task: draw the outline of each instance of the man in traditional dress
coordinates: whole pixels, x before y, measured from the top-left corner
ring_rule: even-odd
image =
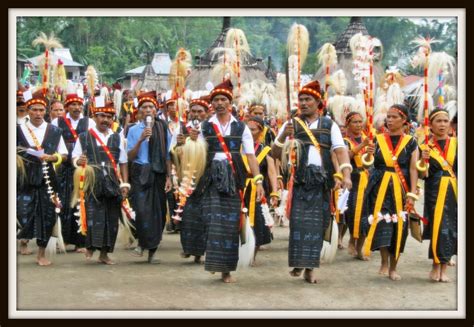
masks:
[[[17,196],[17,218],[20,228],[17,238],[21,240],[27,240],[35,238],[39,248],[37,258],[38,265],[47,266],[52,263],[45,257],[45,250],[52,233],[53,228],[56,222],[56,215],[59,204],[57,194],[58,189],[56,184],[55,175],[52,163],[59,162],[66,159],[68,152],[61,134],[61,129],[45,122],[44,117],[46,112],[47,102],[40,90],[25,102],[28,109],[29,121],[17,126],[17,151],[22,168],[19,169],[19,184]],[[22,242],[22,247],[26,248],[26,244]],[[68,202],[62,205],[67,206]]]
[[[50,110],[49,117],[51,122],[56,118],[63,116],[65,111],[63,103],[61,101],[54,99],[56,100],[52,100],[50,106]]]
[[[131,185],[127,183],[128,179],[127,154],[123,146],[120,134],[112,132],[111,127],[115,113],[114,105],[110,102],[103,105],[92,106],[92,113],[95,117],[96,126],[80,134],[72,153],[73,163],[75,167],[89,165],[93,168],[95,179],[92,192],[88,192],[85,197],[86,226],[85,235],[86,259],[91,259],[95,250],[100,250],[99,262],[110,265],[115,263],[107,254],[113,252],[118,230],[118,226],[121,213],[121,201],[127,196]]]
[[[300,116],[295,116],[291,122],[286,122],[282,127],[278,136],[275,140],[272,150],[274,158],[281,158],[283,144],[288,136],[294,136],[298,154],[296,172],[289,178],[294,180],[291,200],[289,254],[289,266],[294,268],[289,274],[295,277],[300,276],[305,268],[304,277],[307,282],[312,283],[317,282],[313,269],[319,267],[324,234],[331,221],[330,204],[330,193],[334,185],[334,168],[331,159],[331,149],[335,152],[339,165],[340,171],[337,175],[342,181],[342,188],[351,189],[351,183],[350,174],[352,170],[348,153],[338,126],[330,118],[319,115],[319,110],[323,109],[321,88],[318,81],[312,81],[304,86],[298,93],[299,108],[301,112]]]
[[[95,127],[95,122],[91,119],[82,115],[84,99],[76,93],[71,93],[66,95],[64,105],[67,111],[66,116],[61,115],[52,120],[51,124],[62,128],[62,136],[65,141],[66,146],[68,150],[68,156],[66,161],[61,165],[57,171],[58,181],[61,191],[60,196],[62,203],[67,204],[63,206],[63,211],[61,218],[62,233],[65,244],[74,244],[76,252],[85,253],[85,237],[78,232],[79,228],[77,221],[77,217],[73,214],[76,210],[69,205],[73,190],[73,177],[75,168],[72,163],[72,153],[79,134],[86,131],[91,127]]]
[[[259,173],[258,163],[254,154],[253,139],[250,131],[246,125],[231,115],[233,93],[231,80],[227,80],[214,88],[210,94],[211,102],[216,114],[206,121],[202,122],[200,136],[206,140],[208,147],[207,163],[205,173],[199,181],[195,191],[197,196],[202,197],[202,218],[206,224],[207,232],[205,270],[212,272],[221,272],[223,282],[228,283],[236,282],[231,275],[231,271],[235,271],[239,257],[239,231],[241,224],[242,214],[241,210],[243,197],[242,192],[245,181],[245,170],[240,152],[241,145],[242,152],[247,155],[248,163],[252,174],[257,185],[257,201],[260,201],[264,194],[262,184],[263,176]],[[191,136],[194,140],[198,138],[197,130],[193,129]]]
[[[156,117],[156,112],[158,105],[155,91],[140,94],[138,98],[138,107],[142,118],[141,122],[130,128],[127,136],[128,158],[132,162],[130,176],[132,187],[132,206],[136,212],[136,229],[138,237],[138,246],[133,255],[142,256],[145,249],[149,251],[148,258],[149,263],[158,262],[153,258],[162,238],[163,227],[166,222],[166,194],[171,188],[170,172],[171,166],[168,146],[171,136],[168,130],[166,122]]]

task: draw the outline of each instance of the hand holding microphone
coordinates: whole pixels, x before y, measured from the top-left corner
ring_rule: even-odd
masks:
[[[143,134],[146,138],[144,138],[148,141],[149,141],[152,133],[151,129],[152,127],[153,122],[153,118],[150,116],[146,116],[145,119],[146,128]]]

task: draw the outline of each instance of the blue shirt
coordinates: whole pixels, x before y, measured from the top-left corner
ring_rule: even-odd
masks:
[[[142,133],[145,128],[145,123],[141,122],[133,126],[132,126],[128,132],[127,139],[127,152],[131,151],[135,146],[138,142]],[[133,162],[143,165],[149,163],[149,140],[144,140],[141,144],[138,153]],[[170,161],[170,153],[169,153],[172,135],[167,128],[167,142],[168,146],[166,159]]]

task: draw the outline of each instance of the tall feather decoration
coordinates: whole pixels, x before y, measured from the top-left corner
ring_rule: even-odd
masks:
[[[244,56],[250,55],[250,51],[248,43],[244,32],[240,29],[231,28],[227,31],[225,42],[224,44],[226,48],[234,48],[236,55],[236,63],[235,61],[236,66],[237,84],[237,95],[240,96],[241,94],[241,69],[243,62]]]
[[[291,108],[298,108],[298,103],[297,98],[299,90],[301,86],[301,71],[307,57],[309,45],[309,34],[305,26],[300,24],[295,23],[291,26],[287,41],[288,55],[289,67],[290,95]]]
[[[174,92],[177,97],[183,97],[185,90],[186,78],[189,74],[191,69],[192,63],[191,53],[183,48],[180,48],[177,52],[175,58],[172,63],[170,70],[170,74],[168,80],[169,86]]]
[[[213,57],[218,56],[219,63],[215,65],[211,72],[211,78],[212,82],[216,85],[221,83],[224,79],[230,79],[234,83],[237,78],[237,64],[236,66],[237,58],[235,49],[229,48],[225,48],[219,47],[211,51],[211,56]]]
[[[50,82],[51,63],[49,53],[52,48],[62,48],[62,44],[60,43],[59,39],[55,37],[54,32],[51,32],[49,38],[44,32],[40,32],[39,36],[33,40],[32,45],[35,47],[39,45],[44,45],[45,49],[44,55],[40,61],[41,63],[39,68],[42,78],[43,91],[43,95],[46,95]]]
[[[330,67],[336,64],[337,64],[337,55],[335,47],[330,43],[325,43],[321,48],[318,53],[318,59],[319,63],[323,65],[325,68],[325,91],[324,100],[326,103],[328,95],[329,79],[330,71]]]
[[[419,37],[409,42],[416,44],[418,48],[417,54],[412,61],[412,66],[416,67],[423,64],[424,78],[423,86],[424,92],[424,97],[419,99],[423,100],[422,101],[423,114],[420,118],[420,111],[418,117],[419,121],[423,121],[424,127],[425,143],[427,146],[429,139],[429,119],[430,103],[432,107],[432,98],[429,91],[429,84],[428,82],[429,78],[428,74],[431,51],[431,44],[439,42],[438,40],[433,39],[429,37],[425,38]],[[425,159],[424,162],[425,168],[429,163],[429,159]],[[424,119],[420,120],[423,116]]]
[[[64,66],[64,64],[61,59],[58,59],[57,63],[54,68],[53,75],[53,86],[57,95],[60,100],[61,98],[61,94],[66,90],[67,86],[67,79],[66,72]]]
[[[98,75],[95,69],[92,65],[89,65],[85,73],[86,79],[86,83],[88,91],[89,96],[92,98],[94,97],[94,93],[96,85],[98,82]]]

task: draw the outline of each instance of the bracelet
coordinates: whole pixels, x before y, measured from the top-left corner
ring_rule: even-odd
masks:
[[[275,197],[280,198],[280,194],[277,192],[271,192],[270,195],[270,197]]]
[[[120,186],[120,188],[124,188],[125,187],[129,189],[130,190],[131,189],[131,185],[128,183],[121,183]]]
[[[419,172],[426,172],[428,170],[429,166],[428,162],[427,164],[426,162],[423,166],[422,163],[423,162],[421,159],[416,162],[416,167]]]
[[[260,185],[263,184],[263,180],[259,179],[261,180],[257,180],[255,183],[256,185]]]
[[[278,174],[277,179],[282,180],[283,180],[283,176],[279,175]]]
[[[77,158],[74,158],[72,162],[74,167],[77,168],[79,168],[78,164],[77,166],[77,162],[79,159],[79,157],[75,157]]]
[[[263,180],[264,178],[262,174],[259,174],[257,175],[253,178],[253,180],[256,184],[257,182]]]
[[[369,161],[367,161],[367,157],[370,155],[367,153],[365,153],[365,154],[361,156],[361,160],[363,164],[363,165],[367,167],[372,165],[374,162],[374,156],[371,157],[373,158]]]
[[[351,164],[349,163],[344,163],[339,166],[339,170],[342,172],[343,169],[346,168],[350,169],[350,172],[354,171],[353,170],[353,168]]]
[[[341,181],[343,180],[343,176],[342,173],[338,172],[339,173],[335,173],[334,172],[333,177],[339,179]]]
[[[408,197],[414,200],[415,201],[419,200],[419,199],[418,195],[415,194],[411,192],[407,192],[406,195]]]
[[[60,165],[61,165],[61,164],[63,160],[61,155],[57,152],[56,151],[53,155],[58,159],[56,160],[58,161],[54,162],[54,166],[57,167]]]
[[[278,141],[278,138],[275,138],[274,142],[274,146],[275,145],[280,148],[283,148],[284,144]]]

